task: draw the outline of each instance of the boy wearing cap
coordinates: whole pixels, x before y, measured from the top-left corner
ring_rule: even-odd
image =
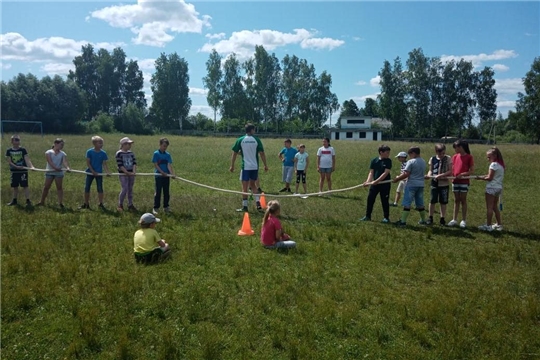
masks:
[[[138,223],[140,224],[141,228],[134,233],[134,255],[137,263],[147,264],[155,264],[164,260],[170,256],[170,250],[169,246],[164,239],[161,239],[158,233],[155,229],[157,223],[161,221],[161,220],[150,213],[144,213],[141,217]]]
[[[102,149],[105,141],[99,136],[92,136],[92,142],[94,147],[87,150],[86,155],[87,168],[86,171],[88,174],[86,177],[84,199],[84,204],[78,208],[81,209],[90,209],[89,202],[91,185],[95,178],[97,188],[99,204],[99,208],[103,210],[105,209],[103,202],[104,195],[103,186],[103,178],[100,174],[105,170],[109,177],[110,173],[107,164],[108,157],[106,152]]]
[[[389,223],[389,198],[391,186],[391,182],[379,184],[380,182],[390,180],[390,171],[392,167],[392,161],[389,157],[391,148],[386,145],[382,145],[378,148],[379,156],[372,159],[370,165],[370,169],[367,180],[362,184],[365,186],[369,184],[370,186],[367,203],[366,215],[359,220],[364,221],[371,221],[371,216],[377,195],[380,194],[381,203],[383,210],[383,223]]]
[[[6,205],[11,206],[17,205],[18,190],[19,186],[23,188],[25,193],[27,206],[32,206],[31,202],[29,198],[28,177],[28,171],[26,167],[34,168],[31,162],[26,149],[20,146],[20,139],[19,135],[13,135],[11,138],[12,147],[7,150],[5,155],[10,167],[11,183],[11,187],[13,191],[13,198],[11,202]]]
[[[447,177],[452,175],[452,160],[450,156],[445,154],[446,148],[444,144],[440,143],[435,145],[435,149],[436,155],[430,158],[429,163],[428,161],[429,169],[426,178],[431,178],[430,194],[429,215],[427,222],[428,226],[432,224],[436,204],[440,202],[440,224],[444,226],[446,224],[445,219],[446,209],[449,197],[449,181]]]
[[[414,201],[417,210],[419,211],[421,219],[417,224],[426,225],[425,217],[424,196],[424,182],[426,163],[420,156],[420,147],[414,146],[408,149],[408,153],[410,160],[406,162],[406,166],[402,174],[393,179],[394,184],[395,183],[407,178],[403,199],[403,209],[401,219],[397,221],[396,225],[405,226],[409,215],[412,203]]]
[[[391,205],[395,207],[397,207],[403,191],[407,180],[405,179],[400,181],[396,190],[395,200]],[[402,151],[402,152],[398,153],[396,157],[401,163],[400,175],[403,174],[406,165],[407,157],[407,153]]]
[[[119,179],[121,186],[121,191],[119,195],[117,210],[120,212],[124,210],[123,203],[127,194],[128,202],[128,210],[133,211],[137,211],[133,204],[133,188],[135,181],[136,167],[137,165],[135,155],[131,150],[132,144],[134,141],[127,137],[125,137],[120,140],[120,150],[117,151],[115,156],[119,173],[125,175],[120,175]]]

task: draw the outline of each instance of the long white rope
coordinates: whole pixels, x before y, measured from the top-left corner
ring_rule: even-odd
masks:
[[[263,194],[253,194],[256,195],[263,195],[275,198],[285,198],[315,196],[322,196],[334,193],[349,191],[359,188],[370,186],[374,183],[372,182],[368,183],[363,183],[351,187],[320,192],[304,194],[298,194],[278,195],[262,193]],[[199,183],[174,175],[167,174],[167,177],[182,181],[193,185],[216,191],[241,195],[252,195],[251,193],[246,193],[239,191],[224,189],[211,186]],[[156,173],[137,173],[134,175],[130,175],[123,173],[97,173],[97,176],[163,176]],[[62,172],[68,172],[88,175],[92,175],[94,174],[84,171],[62,168]],[[24,167],[22,169],[41,172],[57,172],[56,170],[48,169],[43,169]],[[465,177],[460,177],[460,179],[477,179],[481,176],[467,176]],[[390,183],[394,180],[384,180],[377,183],[380,184]],[[426,177],[427,180],[435,178],[434,175],[430,177]],[[454,179],[457,177],[447,177],[443,179]]]

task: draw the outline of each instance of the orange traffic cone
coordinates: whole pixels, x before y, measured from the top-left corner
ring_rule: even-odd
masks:
[[[238,231],[238,235],[241,236],[247,236],[254,235],[254,232],[252,228],[251,227],[249,216],[249,215],[246,211],[244,214],[243,224],[242,222],[242,228]]]
[[[264,193],[265,192],[261,193],[260,198],[260,203],[262,208],[265,209],[267,208],[266,200],[265,199]]]

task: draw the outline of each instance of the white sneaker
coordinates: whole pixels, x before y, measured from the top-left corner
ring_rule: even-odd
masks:
[[[299,193],[295,192],[294,191],[293,195],[299,195]]]
[[[153,216],[154,215],[158,215],[158,209],[154,208],[152,211]]]
[[[485,224],[478,227],[478,229],[482,231],[486,231],[490,232],[493,231],[493,227],[489,225]]]
[[[459,228],[466,228],[466,222],[463,220],[461,221],[459,226],[461,227]]]
[[[492,224],[492,229],[494,230],[501,231],[503,230],[503,226],[502,225],[494,224],[493,226]]]
[[[452,227],[457,225],[458,224],[456,220],[450,220],[452,221],[448,222],[447,226]]]

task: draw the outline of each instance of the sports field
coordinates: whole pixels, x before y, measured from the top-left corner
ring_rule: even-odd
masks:
[[[134,203],[139,213],[117,213],[116,206],[120,185],[116,176],[104,178],[106,212],[98,210],[95,184],[91,194],[91,210],[77,210],[83,200],[84,174],[66,174],[64,181],[66,210],[57,206],[54,184],[44,207],[5,206],[11,199],[7,162],[2,165],[1,246],[1,352],[4,359],[446,359],[539,359],[540,355],[540,194],[538,186],[540,146],[500,145],[507,167],[504,183],[503,214],[504,232],[480,232],[477,227],[485,222],[484,182],[473,180],[469,195],[468,229],[416,225],[419,215],[412,211],[405,229],[382,223],[382,209],[377,199],[371,223],[357,221],[365,214],[367,191],[366,187],[325,197],[281,198],[283,227],[297,243],[297,249],[284,253],[263,249],[259,243],[261,216],[250,201],[250,219],[255,235],[246,238],[236,235],[242,224],[241,196],[212,190],[175,180],[171,183],[171,214],[159,214],[158,233],[171,244],[174,253],[170,261],[153,267],[134,264],[132,244],[140,214],[151,210],[155,180],[150,176],[136,177]],[[168,136],[175,173],[183,178],[217,188],[240,191],[238,159],[234,173],[229,172],[232,138],[216,138]],[[332,177],[334,190],[360,185],[367,177],[370,158],[375,157],[380,143],[335,141],[336,170]],[[284,139],[263,139],[270,170],[260,175],[267,202],[282,188],[279,155]],[[139,172],[148,174],[154,168],[151,159],[161,136],[133,136]],[[85,152],[91,145],[90,136],[63,136],[71,168],[85,170]],[[20,135],[35,167],[45,168],[45,154],[56,136]],[[312,161],[308,170],[308,191],[317,192],[316,153],[322,141],[293,139],[293,146],[304,143]],[[117,172],[113,157],[123,133],[103,135],[111,171]],[[419,145],[425,160],[434,154],[433,145],[389,142],[391,157],[413,145]],[[486,145],[471,145],[478,175],[487,173]],[[38,202],[44,180],[42,172],[30,172],[31,201]],[[397,220],[402,209],[391,208],[391,221]],[[8,135],[3,140],[3,152],[10,146]],[[394,159],[393,176],[399,173],[399,164]],[[21,191],[18,202],[25,202]]]

